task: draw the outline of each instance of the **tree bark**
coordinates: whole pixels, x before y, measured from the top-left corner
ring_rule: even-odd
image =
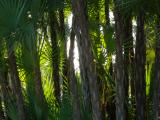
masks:
[[[110,19],[109,14],[110,10],[109,12],[109,6],[110,0],[105,0],[105,16],[106,24],[106,28],[110,26]]]
[[[16,61],[16,57],[14,52],[11,46],[9,44],[8,46],[8,56],[10,71],[11,77],[12,81],[11,79],[12,87],[13,91],[16,97],[17,106],[18,112],[19,120],[26,120],[24,106],[24,102],[22,92],[21,82],[20,80],[18,71]]]
[[[159,92],[160,88],[160,39],[159,35],[160,31],[160,23],[159,19],[160,21],[160,16],[159,16],[157,21],[156,30],[156,43],[155,58],[155,65],[154,70],[155,68],[154,73],[153,88],[153,120],[158,120],[160,108],[159,107],[160,103],[159,105],[160,101],[160,96]]]
[[[79,18],[75,15],[73,16],[74,18],[72,22],[76,25],[73,25],[74,28],[73,28],[77,38],[76,41],[77,39],[77,43],[79,55],[80,71],[80,73],[82,81],[82,85],[83,99],[83,105],[85,112],[90,112],[91,110],[91,100],[89,86],[89,81],[87,75],[86,67],[84,63],[85,63],[85,59],[83,59],[84,57],[82,42],[84,42],[80,39],[82,39],[82,37],[79,31],[80,31],[80,27],[79,27],[76,19],[77,19]]]
[[[133,41],[132,41],[131,45],[132,44],[129,51],[129,55],[130,59],[129,57],[130,61],[130,80],[131,94],[132,100],[133,110],[135,107],[135,56],[134,52]]]
[[[83,63],[85,67],[86,73],[89,83],[89,88],[91,97],[92,111],[92,116],[93,120],[101,120],[101,116],[99,104],[99,96],[97,82],[96,68],[95,66],[94,59],[91,47],[91,43],[89,35],[88,28],[87,23],[88,25],[87,17],[86,12],[87,14],[85,7],[86,7],[85,2],[84,0],[72,0],[72,5],[73,15],[76,16],[78,21],[76,21],[80,28],[80,31],[82,39],[78,39],[79,42],[77,42],[78,44],[81,43],[81,47],[83,48],[80,48],[82,51],[83,58],[82,59],[86,62]],[[79,44],[78,46],[80,47]],[[76,33],[77,35],[77,32]]]
[[[108,42],[106,41],[111,41],[111,38],[108,37],[108,34],[110,34],[110,27],[111,29],[110,21],[110,17],[109,12],[110,14],[110,7],[109,9],[110,4],[110,0],[105,0],[105,24],[106,24],[104,28],[104,36],[105,42],[107,46],[106,48],[108,56],[110,62],[109,71],[109,75],[112,77],[110,78],[114,80],[113,75],[113,67],[112,58],[112,54],[110,50],[109,51],[109,47],[110,47]],[[114,100],[115,98],[116,97],[112,97],[112,99],[107,103],[106,104],[106,108],[104,108],[108,113],[109,118],[113,120],[115,120],[116,116],[116,114],[115,110],[116,112],[115,108],[116,109]],[[108,96],[106,96],[105,98],[106,100],[104,101],[106,101]],[[105,115],[101,116],[103,117]],[[101,118],[104,119],[105,119],[105,118]],[[106,88],[107,89],[107,85]],[[107,90],[105,91],[107,92]],[[113,89],[112,91],[114,91]]]
[[[42,105],[46,104],[45,103],[45,98],[43,90],[41,76],[40,65],[40,61],[38,55],[39,57],[37,50],[35,50],[36,53],[35,54],[36,58],[35,56],[35,62],[36,60],[35,64],[36,63],[34,67],[34,74],[35,86],[36,96],[38,100],[41,104]]]
[[[78,87],[77,80],[75,74],[74,65],[73,60],[74,62],[74,48],[75,34],[73,28],[71,32],[70,43],[69,58],[69,76],[70,84],[71,92],[73,103],[73,119],[76,120],[81,120],[81,116],[80,112],[81,114],[80,105],[80,99],[78,93]]]
[[[9,105],[8,107],[9,98],[9,94],[11,91],[9,84],[8,77],[8,65],[7,67],[8,63],[8,59],[5,59],[4,57],[4,53],[3,48],[0,52],[0,59],[1,57],[0,62],[0,67],[1,65],[0,70],[0,81],[1,93],[0,97],[1,95],[1,103],[3,100],[4,105],[2,109],[4,110],[2,111],[0,117],[2,114],[2,116],[1,120],[2,119],[8,120],[8,109]],[[2,43],[3,41],[0,42],[0,47],[2,48],[4,44]]]
[[[144,14],[141,10],[140,12],[137,19],[137,26],[136,41],[136,45],[135,62],[135,81],[136,97],[136,119],[139,120],[146,120],[146,111],[145,107],[146,103],[146,93],[145,76],[145,70],[146,54],[146,45],[145,45],[146,43],[144,31]]]
[[[5,116],[4,118],[4,110],[2,105],[3,97],[3,92],[5,91],[2,90],[4,83],[3,85],[4,77],[2,74],[2,71],[0,69],[0,85],[2,93],[1,92],[0,101],[0,119],[3,120],[4,120]]]
[[[5,83],[9,82],[8,81],[7,77],[6,76],[7,71],[6,73],[7,70],[6,61],[5,61],[3,49],[1,49],[0,54],[0,89],[1,87],[0,91],[1,89],[0,102],[0,119],[4,120],[6,112],[5,114],[5,109],[7,106],[6,101],[7,100],[3,98],[7,98],[3,96],[7,95],[6,91],[7,90],[3,89],[7,87],[8,83],[7,86]],[[1,44],[0,47],[2,48],[3,45],[1,41],[0,43]],[[4,105],[3,107],[2,103],[3,101]]]
[[[50,24],[51,38],[52,54],[52,62],[53,70],[52,75],[54,83],[54,92],[57,102],[60,103],[60,86],[59,71],[59,50],[57,42],[57,36],[56,29],[56,25],[55,25],[57,21],[56,22],[56,18],[55,13],[49,13],[50,19]]]
[[[0,119],[3,120],[4,120],[4,113],[2,105],[2,99],[0,97]]]
[[[10,92],[10,91],[9,87],[10,89],[7,77],[6,67],[5,70],[0,70],[0,79],[1,93],[2,91],[1,96],[1,101],[5,102],[4,103],[3,113],[1,112],[3,116],[1,117],[4,118],[7,120],[8,118],[7,114],[8,112],[8,101],[9,97],[8,92]]]
[[[116,0],[115,3],[115,31],[116,47],[116,120],[126,120],[126,116],[125,103],[125,97],[124,80],[124,67],[123,58],[122,41],[122,32],[120,31],[124,30],[121,28],[123,27],[122,24],[122,15],[120,10],[118,6],[119,4]]]
[[[129,93],[129,89],[130,77],[132,81],[133,77],[132,79],[133,76],[131,75],[133,74],[132,71],[133,73],[132,68],[133,70],[131,63],[132,65],[131,61],[132,63],[131,59],[132,59],[131,53],[130,53],[133,47],[133,43],[132,30],[132,20],[130,15],[128,14],[124,15],[123,16],[123,38],[124,54],[124,80],[125,96],[125,102],[126,100],[125,104],[126,114],[126,119],[128,119],[128,112],[129,114],[128,107],[128,101]]]
[[[77,39],[77,43],[79,55],[80,71],[80,73],[82,81],[82,86],[83,98],[83,102],[84,110],[88,112],[92,111],[91,110],[91,101],[90,94],[89,85],[89,81],[87,75],[86,66],[84,65],[85,61],[84,62],[83,56],[84,52],[83,54],[82,40],[81,35],[79,31],[81,30],[79,28],[76,24],[75,27],[76,25],[75,29],[74,27]]]

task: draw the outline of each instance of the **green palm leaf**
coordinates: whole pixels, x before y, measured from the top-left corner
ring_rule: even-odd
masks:
[[[26,2],[23,0],[1,0],[0,3],[0,22],[1,20],[0,25],[0,37],[8,36],[8,35],[15,33],[20,24],[20,22],[23,18],[25,13],[26,6]]]

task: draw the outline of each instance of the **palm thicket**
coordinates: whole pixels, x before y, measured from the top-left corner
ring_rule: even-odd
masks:
[[[131,119],[144,120],[151,119],[158,120],[160,116],[160,47],[160,14],[160,2],[156,0],[76,0],[0,0],[0,120],[62,120],[64,119],[73,120],[133,120]],[[78,54],[75,54],[75,50],[78,50]],[[78,65],[78,69],[74,69]]]

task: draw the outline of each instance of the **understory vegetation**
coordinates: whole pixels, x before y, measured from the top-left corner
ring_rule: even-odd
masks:
[[[0,120],[158,120],[160,117],[160,0],[0,0]]]

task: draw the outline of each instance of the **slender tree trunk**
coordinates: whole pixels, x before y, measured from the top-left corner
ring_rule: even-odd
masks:
[[[130,61],[130,80],[131,94],[132,100],[133,110],[135,107],[135,57],[133,45],[133,38],[131,42],[130,40],[131,43],[130,44],[131,46],[129,50],[129,56],[130,58],[129,57]]]
[[[84,41],[81,41],[81,47],[82,45],[81,51],[82,49],[83,58],[82,58],[84,62],[85,69],[87,72],[87,76],[89,83],[89,88],[91,97],[92,111],[92,115],[93,120],[101,120],[101,116],[99,104],[99,96],[97,82],[96,68],[95,66],[94,59],[91,47],[91,43],[89,35],[88,28],[87,24],[88,24],[86,12],[85,6],[86,8],[85,1],[83,0],[72,0],[72,3],[73,15],[76,16],[78,21],[76,21],[80,27],[80,30],[82,39],[80,39],[77,41],[82,40]],[[78,44],[80,43],[79,41]],[[76,33],[77,35],[77,32]]]
[[[116,120],[126,120],[126,116],[125,103],[125,97],[124,80],[124,71],[123,59],[122,40],[122,32],[120,31],[124,30],[122,28],[122,17],[121,12],[118,6],[118,2],[116,0],[115,5],[115,31],[116,47]]]
[[[109,27],[110,26],[110,22],[109,11],[109,6],[110,0],[105,0],[105,17],[106,23],[106,27]]]
[[[6,116],[5,118],[5,114],[7,114],[6,111],[5,112],[7,106],[6,101],[7,100],[5,96],[9,95],[8,94],[4,88],[7,88],[8,84],[5,83],[8,83],[7,75],[6,74],[8,73],[7,68],[7,64],[6,64],[7,62],[5,61],[3,49],[1,49],[0,54],[0,89],[1,87],[0,91],[1,89],[0,100],[0,119],[4,120],[2,119],[7,119],[7,115]],[[0,47],[3,48],[2,46],[5,44],[2,44],[2,40],[0,43]],[[3,107],[2,103],[3,101],[4,105]]]
[[[83,51],[82,42],[81,44],[82,40],[81,35],[79,31],[80,31],[79,27],[77,26],[75,29],[77,39],[77,43],[79,54],[80,71],[81,78],[82,80],[82,84],[83,98],[83,102],[84,110],[88,112],[92,111],[91,110],[91,100],[90,96],[89,83],[87,75],[86,66],[84,64],[85,62],[83,58],[83,53],[84,55]]]
[[[69,74],[70,84],[71,92],[73,103],[73,119],[76,120],[81,120],[81,117],[80,112],[81,114],[80,107],[80,99],[78,93],[78,87],[77,80],[75,74],[74,65],[73,60],[74,62],[74,46],[75,34],[73,30],[73,28],[71,32],[70,43],[69,58]]]
[[[124,45],[123,44],[124,48],[124,81],[125,95],[125,99],[126,103],[125,101],[126,105],[125,103],[126,115],[126,119],[128,119],[128,105],[129,89],[129,78],[134,77],[130,74],[133,74],[130,72],[134,72],[133,71],[128,70],[133,68],[130,67],[131,65],[130,59],[131,61],[130,49],[132,48],[133,44],[132,29],[132,20],[130,16],[129,15],[125,15],[124,17],[123,15],[123,39],[124,43],[123,41]]]
[[[24,103],[22,92],[21,82],[19,76],[18,69],[17,71],[16,57],[14,52],[13,49],[10,48],[12,48],[9,44],[8,51],[8,57],[10,70],[12,86],[13,91],[16,97],[17,102],[17,106],[18,112],[19,120],[25,120],[26,118],[25,116]]]
[[[155,65],[154,70],[155,68],[154,74],[153,89],[153,120],[158,120],[159,114],[160,108],[159,110],[160,96],[159,92],[160,88],[160,36],[159,38],[160,30],[160,17],[158,17],[156,29],[156,48],[155,52],[156,50],[155,61]]]
[[[110,61],[109,74],[114,81],[113,69],[112,56],[112,51],[111,53],[109,46],[110,48],[109,42],[107,42],[112,40],[113,39],[109,38],[110,30],[111,27],[110,22],[110,17],[109,12],[110,14],[110,7],[109,9],[110,4],[110,0],[105,0],[105,20],[106,24],[104,28],[104,37],[107,47],[106,51],[107,49],[108,58],[110,58],[109,61]],[[107,104],[106,108],[105,108],[107,111],[109,115],[109,118],[113,120],[117,119],[116,118],[116,114],[115,110],[116,112],[115,108],[116,109],[114,100],[115,98],[116,97],[112,97],[112,101],[111,99]],[[107,100],[107,96],[108,97],[107,95],[105,99]],[[107,86],[106,87],[107,89]]]
[[[3,99],[3,95],[1,95],[0,98],[0,119],[3,120],[4,120],[5,116],[4,118],[4,110],[2,104]],[[0,83],[1,91],[4,91],[2,90],[3,84],[3,83],[4,79],[3,81],[4,78],[1,72],[1,69],[0,71]],[[3,94],[3,93],[4,92],[0,93]]]
[[[10,98],[9,93],[11,93],[11,90],[9,85],[8,76],[8,70],[7,63],[8,63],[6,59],[5,60],[3,54],[5,53],[0,52],[1,62],[0,60],[1,65],[0,72],[0,79],[1,93],[1,100],[2,100],[4,104],[3,110],[5,117],[4,115],[5,119],[6,120],[8,120],[8,108],[9,106],[8,107],[9,100],[9,96]]]
[[[60,33],[61,33],[62,41],[64,41],[66,43],[66,39],[65,39],[65,23],[64,23],[64,20],[65,18],[64,18],[64,10],[62,9],[59,10],[59,18],[60,20],[59,21],[60,21]],[[64,44],[65,46],[64,47],[67,48],[67,45],[66,44]],[[67,55],[67,52],[65,51],[65,55]],[[65,50],[67,50],[65,49]]]
[[[8,109],[8,104],[9,94],[8,94],[10,91],[9,83],[8,82],[7,76],[8,70],[7,72],[5,67],[5,70],[0,71],[0,78],[1,92],[1,100],[2,100],[4,104],[3,111],[4,113],[3,114],[5,115],[1,116],[5,118],[5,120],[8,120],[8,115],[7,117]]]
[[[4,113],[2,105],[2,99],[0,97],[0,119],[3,120],[4,120]]]
[[[45,103],[45,99],[43,90],[41,76],[40,65],[40,61],[38,55],[39,57],[38,52],[39,51],[35,50],[36,54],[35,52],[35,62],[36,60],[35,64],[36,63],[34,67],[34,74],[35,86],[36,96],[40,103],[44,105]]]
[[[57,43],[57,36],[56,29],[56,25],[55,25],[57,21],[56,22],[56,17],[54,13],[50,13],[49,16],[50,14],[50,25],[51,37],[52,53],[52,59],[53,71],[52,75],[54,83],[54,92],[56,99],[58,102],[59,104],[60,102],[60,86],[59,71],[59,49]]]
[[[124,15],[124,20],[125,18],[123,25],[125,25],[124,32],[125,30],[124,41],[125,39],[124,46],[124,59],[125,75],[125,88],[127,92],[125,94],[127,102],[126,107],[127,109],[128,107],[128,97],[129,87],[130,87],[132,106],[132,113],[135,113],[136,106],[135,105],[135,72],[134,74],[135,66],[135,61],[133,45],[132,27],[132,18],[131,16],[125,17]],[[127,119],[130,112],[129,113],[128,108],[126,111],[128,115],[126,116],[127,118],[125,119]],[[134,117],[133,119],[135,119]]]
[[[44,112],[48,113],[46,112],[47,108],[46,102],[43,89],[42,84],[41,74],[40,65],[40,60],[39,55],[36,44],[35,43],[33,51],[34,55],[33,57],[34,61],[35,65],[34,63],[33,70],[33,74],[34,82],[35,88],[34,86],[35,91],[36,105],[41,109],[39,109],[42,114],[39,114],[42,116],[37,116],[37,119],[42,119],[40,120],[47,119],[47,114],[43,114]]]
[[[104,28],[104,36],[105,42],[107,46],[107,47],[106,51],[107,49],[108,58],[111,58],[107,60],[111,61],[110,62],[109,73],[112,79],[114,79],[113,76],[113,67],[112,58],[112,54],[109,48],[110,46],[109,47],[109,42],[107,42],[112,40],[113,39],[109,38],[110,30],[111,27],[110,22],[110,14],[109,16],[110,10],[109,8],[110,4],[110,0],[105,0],[105,23],[106,21],[105,25],[106,24]],[[109,118],[113,120],[115,120],[116,116],[115,103],[114,101],[115,97],[112,97],[112,101],[111,99],[108,103],[106,103],[106,108],[103,108],[107,110]],[[106,101],[108,96],[106,96],[105,98],[105,102]],[[107,89],[107,85],[105,88]],[[104,117],[104,116],[105,115],[101,116]],[[104,119],[106,118],[101,118]],[[107,93],[107,90],[106,91]]]
[[[127,23],[131,21],[125,20],[124,21],[124,27],[123,25],[124,28],[123,33],[124,31],[123,35],[124,45],[124,79],[125,93],[126,101],[129,101],[126,99],[128,99],[128,95],[129,85],[129,73],[128,69],[129,61],[129,49],[128,51],[129,43],[128,45],[129,41],[130,38],[128,37],[130,37],[129,34],[130,34],[129,31],[128,26],[130,25]],[[126,19],[125,17],[124,19]]]
[[[37,106],[39,108],[39,112],[43,113],[45,111],[46,113],[48,112],[46,112],[47,108],[46,102],[43,89],[42,84],[41,74],[40,65],[40,59],[37,47],[36,43],[37,45],[36,37],[33,42],[35,43],[31,46],[33,47],[29,49],[28,50],[25,46],[22,48],[23,54],[25,57],[31,57],[28,59],[32,59],[34,64],[30,63],[29,62],[30,69],[25,69],[25,71],[28,75],[27,74],[26,88],[29,99],[29,104],[33,105],[33,104]],[[35,119],[47,119],[47,114],[43,114],[41,114],[37,116],[34,117],[38,117]],[[29,55],[30,56],[25,56],[25,54]],[[32,98],[29,97],[31,96]]]
[[[102,61],[103,57],[104,58],[103,54],[102,49],[100,49],[102,45],[101,40],[100,22],[100,1],[98,0],[96,1],[94,1],[92,5],[87,5],[90,6],[92,9],[91,10],[95,9],[94,10],[91,14],[92,16],[89,17],[89,20],[94,21],[95,21],[94,36],[92,41],[91,41],[92,43],[94,55],[94,57],[96,61],[97,80],[97,82],[99,90],[99,97],[101,98],[100,101],[100,107],[102,119],[104,120],[106,116],[106,103],[107,105],[105,98],[107,97],[106,95],[107,93],[105,80],[101,78],[105,77],[105,74],[103,74],[103,69],[105,72],[104,67]],[[91,26],[90,30],[93,31],[93,29]],[[88,13],[92,12],[88,10]]]
[[[110,20],[109,11],[110,13],[109,8],[109,1],[111,0],[105,0],[105,23],[106,21],[105,25],[106,24],[104,28],[104,37],[107,47],[107,53],[109,54],[110,51],[108,49],[109,46],[107,41],[109,40],[108,35],[107,36],[110,26]]]
[[[4,110],[2,106],[3,96],[3,92],[5,91],[2,90],[4,85],[3,83],[4,79],[3,81],[4,77],[2,75],[1,70],[0,73],[0,85],[2,93],[0,99],[0,119],[4,120],[2,119],[4,119]]]
[[[80,73],[82,81],[82,85],[83,99],[83,104],[85,112],[90,112],[91,110],[91,100],[89,86],[89,81],[87,75],[86,67],[84,63],[85,63],[85,59],[83,59],[84,57],[82,42],[84,42],[80,39],[82,39],[81,35],[79,31],[80,31],[80,29],[78,25],[78,23],[75,23],[79,20],[75,20],[78,18],[76,15],[72,16],[76,18],[72,19],[76,21],[71,21],[76,25],[73,25],[75,33],[76,33],[78,50],[79,54],[80,71]]]
[[[146,53],[146,47],[145,43],[146,43],[144,32],[144,13],[141,11],[138,16],[137,21],[137,29],[136,42],[136,46],[135,63],[135,81],[136,97],[136,119],[139,120],[146,120],[146,111],[145,107],[146,103],[146,93],[145,76],[145,69]]]

